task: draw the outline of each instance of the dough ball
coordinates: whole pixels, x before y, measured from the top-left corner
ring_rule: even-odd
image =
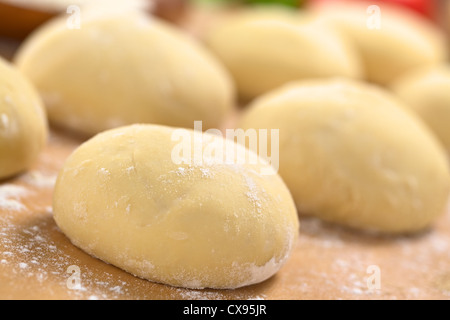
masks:
[[[26,79],[14,68],[5,61],[0,58],[0,180],[14,175],[26,169],[34,162],[45,145],[48,133],[46,116],[42,103],[36,91]]]
[[[376,10],[374,5],[370,10],[369,6],[374,4],[369,2],[363,4],[341,3],[326,2],[328,4],[316,7],[320,17],[332,25],[345,35],[352,39],[362,58],[368,80],[374,82],[385,85],[404,73],[418,67],[430,65],[445,61],[447,55],[445,37],[442,31],[419,15],[408,10],[397,8],[385,3],[376,3],[380,11]]]
[[[289,188],[300,212],[317,216],[325,220],[353,227],[390,233],[403,233],[416,231],[425,228],[439,215],[444,213],[450,190],[450,173],[445,153],[435,138],[421,121],[408,111],[388,93],[376,87],[354,81],[334,79],[325,81],[313,81],[289,85],[260,98],[250,108],[241,121],[241,128],[254,128],[279,129],[279,147],[280,167],[279,172]]]
[[[193,127],[194,120],[203,120],[205,128],[218,127],[225,116],[232,108],[234,96],[232,83],[224,68],[204,49],[191,38],[165,23],[136,11],[128,11],[119,14],[113,10],[103,14],[90,10],[82,11],[81,29],[68,29],[66,17],[50,22],[31,37],[20,50],[16,60],[18,66],[32,81],[39,90],[47,107],[50,120],[53,124],[64,127],[89,135],[111,128],[131,123],[154,123],[185,127]]]
[[[80,147],[67,161],[57,180],[54,196],[54,217],[58,225],[74,244],[90,254],[142,278],[175,286],[194,288],[234,288],[249,285],[263,281],[277,272],[287,259],[298,235],[298,219],[295,205],[287,188],[278,175],[261,175],[262,170],[270,168],[266,162],[255,164],[241,164],[237,161],[225,165],[207,152],[224,144],[228,150],[238,148],[236,154],[248,155],[249,151],[233,142],[214,135],[204,134],[202,143],[191,130],[152,125],[135,125],[102,133]],[[188,160],[187,153],[179,155],[177,147],[190,141],[193,145],[197,142],[204,154],[194,162],[177,164],[180,159]]]
[[[443,66],[429,68],[412,72],[395,81],[392,87],[395,93],[404,100],[405,104],[418,114],[434,132],[440,140],[448,152],[450,152],[450,66],[447,65]]]
[[[361,77],[361,70],[358,57],[352,47],[329,27],[312,22],[311,17],[283,10],[257,9],[240,13],[236,13],[232,18],[226,19],[215,27],[206,38],[206,42],[212,50],[223,62],[232,74],[243,99],[250,99],[291,81],[308,78],[316,78],[334,76]]]

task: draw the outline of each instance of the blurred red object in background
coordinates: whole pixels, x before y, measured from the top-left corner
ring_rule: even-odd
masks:
[[[404,7],[414,11],[434,21],[438,13],[438,1],[434,0],[309,0],[308,3],[315,5],[325,5],[331,2],[365,2],[369,5],[375,5],[378,3],[388,3]]]

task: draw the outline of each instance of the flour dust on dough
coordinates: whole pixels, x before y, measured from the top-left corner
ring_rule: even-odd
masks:
[[[68,159],[58,178],[54,195],[54,217],[58,225],[74,244],[92,255],[145,279],[175,286],[193,288],[236,288],[261,282],[275,274],[287,260],[298,236],[298,217],[292,197],[278,174],[262,175],[261,170],[270,167],[263,161],[257,164],[227,163],[205,155],[202,163],[177,163],[172,160],[172,151],[178,143],[172,139],[175,128],[152,125],[135,125],[102,133],[80,147]],[[216,145],[224,145],[242,151],[248,157],[249,151],[231,141],[214,135],[204,134],[204,139],[200,146],[205,151]],[[182,129],[187,136],[195,140],[194,131]]]

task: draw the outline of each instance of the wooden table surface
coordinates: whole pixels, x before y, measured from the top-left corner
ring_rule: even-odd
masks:
[[[91,257],[71,244],[69,240],[59,231],[52,217],[52,191],[57,174],[67,157],[82,141],[68,134],[54,131],[45,150],[34,167],[27,172],[15,178],[0,182],[0,299],[450,299],[450,212],[442,216],[431,229],[417,235],[392,237],[363,233],[320,222],[318,219],[301,217],[301,232],[292,256],[278,274],[263,283],[235,290],[190,290],[158,284],[137,278],[117,268]],[[67,272],[70,265],[80,268],[81,284],[78,289],[68,289],[71,274]],[[380,271],[380,289],[368,288],[368,277],[373,277],[373,266]],[[0,55],[12,57],[15,43],[0,41]]]

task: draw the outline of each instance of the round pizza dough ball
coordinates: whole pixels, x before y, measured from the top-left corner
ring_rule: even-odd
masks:
[[[223,62],[233,76],[242,99],[250,99],[291,81],[308,78],[316,78],[334,76],[361,77],[359,58],[351,46],[341,37],[328,27],[311,21],[311,17],[279,9],[257,9],[238,13],[216,25],[207,36],[206,41],[210,48]]]
[[[133,10],[119,13],[112,10],[102,14],[96,11],[82,11],[81,29],[68,29],[67,22],[75,22],[66,17],[52,21],[37,32],[22,47],[16,59],[17,64],[22,72],[28,76],[38,89],[47,107],[50,120],[53,124],[89,135],[111,128],[134,123],[154,123],[193,128],[194,120],[202,120],[205,128],[218,127],[222,120],[232,109],[234,97],[234,91],[231,80],[225,70],[213,56],[188,36],[162,21]]]
[[[408,10],[397,8],[385,3],[377,3],[375,7],[370,1],[364,4],[328,2],[324,5],[320,5],[316,8],[320,19],[333,26],[345,35],[352,39],[361,56],[365,68],[365,72],[369,81],[385,85],[392,81],[403,73],[407,72],[415,68],[439,63],[446,60],[447,54],[445,35],[433,24],[417,14]]]
[[[418,114],[433,131],[440,140],[448,152],[450,152],[450,66],[446,65],[429,68],[412,72],[402,77],[393,83],[392,88],[397,95],[404,100],[405,104]]]
[[[289,188],[300,212],[314,215],[326,220],[357,228],[392,233],[412,232],[425,228],[439,215],[444,213],[450,191],[450,174],[445,152],[423,123],[386,92],[376,87],[354,81],[336,80],[314,81],[289,85],[260,98],[251,106],[241,121],[241,128],[252,128],[279,129],[279,172]]]
[[[14,68],[5,61],[0,58],[0,180],[14,175],[26,169],[35,161],[45,145],[48,133],[46,115],[41,101],[36,91],[26,79]]]
[[[227,164],[206,151],[218,148],[226,148],[228,155],[235,147],[240,157],[248,155],[249,151],[242,146],[214,135],[197,133],[191,130],[152,125],[135,125],[102,133],[86,143],[73,153],[66,163],[58,178],[54,195],[54,217],[58,225],[74,244],[92,255],[145,279],[175,286],[194,288],[235,288],[261,282],[275,274],[287,259],[298,235],[298,219],[295,205],[287,188],[277,174],[263,175],[263,171],[270,168],[264,160],[254,164],[240,164],[239,160]],[[180,153],[180,146],[186,147],[189,152]],[[199,150],[190,157],[190,151]]]

